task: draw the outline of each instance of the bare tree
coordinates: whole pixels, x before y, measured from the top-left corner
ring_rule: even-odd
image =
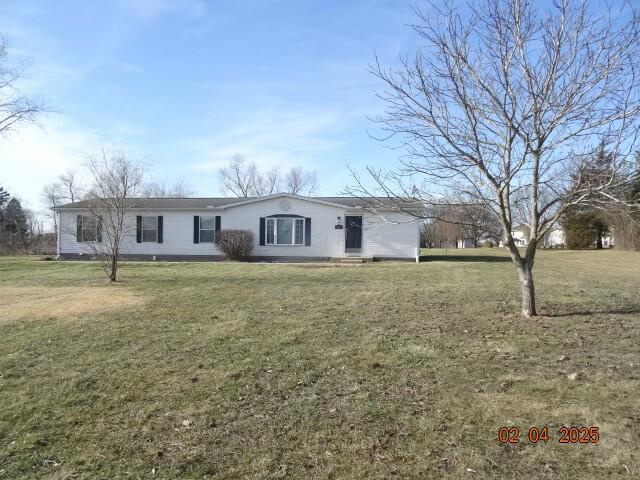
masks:
[[[58,177],[58,183],[59,183],[62,196],[62,200],[72,203],[80,200],[83,194],[84,190],[80,182],[76,173],[71,170],[69,170]]]
[[[136,226],[129,217],[132,210],[136,204],[136,198],[142,189],[144,172],[140,163],[128,159],[122,152],[102,150],[98,155],[89,157],[87,166],[93,180],[93,184],[89,194],[89,218],[96,222],[96,241],[88,242],[107,275],[113,283],[117,280],[118,265],[121,248],[126,238],[134,234]]]
[[[493,211],[482,204],[472,203],[462,203],[458,208],[458,223],[461,227],[464,238],[469,239],[472,243],[474,248],[478,247],[481,239],[486,238],[491,240],[497,246],[501,238],[501,226],[499,218],[495,215]]]
[[[301,167],[292,167],[283,180],[277,167],[263,173],[259,170],[255,163],[247,163],[244,158],[236,154],[230,161],[228,166],[219,170],[219,177],[223,193],[243,198],[272,195],[280,192],[283,183],[285,192],[297,195],[311,196],[317,188],[317,177],[315,172],[305,172]]]
[[[162,182],[149,182],[144,185],[141,192],[141,197],[154,198],[187,198],[192,197],[195,193],[195,189],[183,179],[179,179],[169,186]]]
[[[0,35],[0,135],[6,135],[20,123],[31,122],[35,120],[36,116],[44,110],[44,105],[42,101],[25,95],[20,92],[16,85],[24,73],[25,68],[13,68],[7,65],[8,47],[8,42],[6,37]]]
[[[53,183],[44,186],[41,196],[43,202],[49,212],[48,216],[51,220],[53,224],[54,230],[57,234],[58,228],[56,209],[64,203],[62,200],[63,196],[59,183]]]
[[[44,186],[41,196],[42,201],[50,213],[48,215],[52,222],[54,227],[54,232],[57,232],[58,227],[56,209],[60,206],[66,203],[73,203],[81,199],[83,190],[75,172],[69,170],[58,177],[56,181]]]
[[[195,188],[184,179],[179,179],[174,181],[170,189],[169,194],[172,198],[186,198],[193,197],[196,193]]]
[[[279,193],[281,181],[280,180],[280,172],[278,168],[274,168],[268,171],[264,174],[259,174],[254,164],[253,168],[252,187],[252,194],[258,196],[265,196]]]
[[[227,167],[223,168],[219,171],[219,177],[223,191],[228,194],[231,194],[237,197],[246,198],[252,196],[253,192],[253,184],[255,180],[256,170],[255,164],[251,164],[247,165],[244,158],[239,155],[234,155]]]
[[[285,189],[287,193],[298,195],[310,196],[317,190],[317,177],[316,172],[305,172],[301,167],[292,167],[286,176],[285,181]]]
[[[398,139],[408,152],[398,169],[385,172],[368,168],[376,187],[369,188],[355,175],[354,194],[363,195],[374,192],[396,199],[399,210],[407,197],[431,206],[447,202],[460,195],[489,207],[500,220],[503,238],[521,282],[523,315],[536,316],[533,270],[537,245],[569,207],[586,203],[601,205],[625,203],[618,195],[620,184],[628,181],[632,155],[639,131],[640,109],[640,16],[627,2],[619,11],[595,15],[586,3],[576,0],[557,0],[544,11],[536,10],[536,2],[525,0],[470,1],[463,14],[448,2],[443,5],[431,4],[428,10],[417,10],[418,24],[413,26],[421,45],[413,59],[403,59],[399,69],[384,69],[377,59],[372,71],[387,86],[381,97],[387,104],[386,114],[378,119],[390,138]],[[579,174],[582,165],[603,144],[615,157],[612,170],[595,185]],[[519,251],[512,230],[519,222],[528,225],[528,245],[525,251]]]

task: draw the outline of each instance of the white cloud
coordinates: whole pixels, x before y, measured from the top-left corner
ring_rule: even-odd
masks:
[[[210,137],[190,140],[183,142],[186,149],[192,152],[192,157],[200,160],[190,166],[195,170],[203,172],[214,171],[226,165],[232,156],[238,154],[255,163],[262,169],[277,167],[285,169],[294,166],[312,166],[318,156],[340,146],[339,142],[329,139],[327,134],[333,129],[337,130],[346,117],[342,112],[330,110],[301,112],[269,112],[255,113],[228,128],[218,131]]]
[[[206,12],[206,4],[200,0],[117,0],[117,3],[121,10],[132,16],[146,20],[150,20],[167,13],[176,13],[197,18],[202,17]]]
[[[91,152],[102,142],[99,136],[92,132],[78,127],[62,115],[49,115],[38,125],[24,125],[6,137],[0,137],[0,171],[2,176],[0,184],[13,195],[17,196],[23,200],[28,208],[41,211],[42,207],[40,196],[43,186],[54,181],[57,176],[69,169],[79,170],[84,162],[87,153]]]

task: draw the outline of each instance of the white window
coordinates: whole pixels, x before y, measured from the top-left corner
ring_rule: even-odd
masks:
[[[304,218],[266,218],[266,245],[304,245]]]
[[[142,242],[157,242],[157,216],[142,216]]]
[[[200,216],[200,243],[214,243],[215,231],[215,216]]]
[[[80,231],[81,237],[78,241],[85,242],[96,242],[98,239],[98,222],[96,216],[87,216],[83,215],[81,218],[81,226]]]

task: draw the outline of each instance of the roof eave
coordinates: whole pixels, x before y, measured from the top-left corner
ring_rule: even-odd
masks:
[[[243,200],[238,202],[236,202],[223,206],[224,209],[229,208],[270,200],[280,198],[289,198],[307,201],[314,203],[345,209],[350,207],[348,205],[340,204],[317,199],[312,197],[308,197],[285,193],[277,194],[261,197]]]

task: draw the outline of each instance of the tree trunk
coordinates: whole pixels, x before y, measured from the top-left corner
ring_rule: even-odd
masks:
[[[518,272],[521,283],[522,301],[522,313],[527,317],[537,316],[535,301],[535,292],[533,275],[532,271],[532,267],[527,260],[523,260],[518,269]]]
[[[599,233],[597,239],[596,244],[596,248],[599,249],[603,249],[603,246],[602,237]]]
[[[112,255],[111,258],[110,280],[112,282],[116,282],[117,276],[117,257],[114,255]]]

